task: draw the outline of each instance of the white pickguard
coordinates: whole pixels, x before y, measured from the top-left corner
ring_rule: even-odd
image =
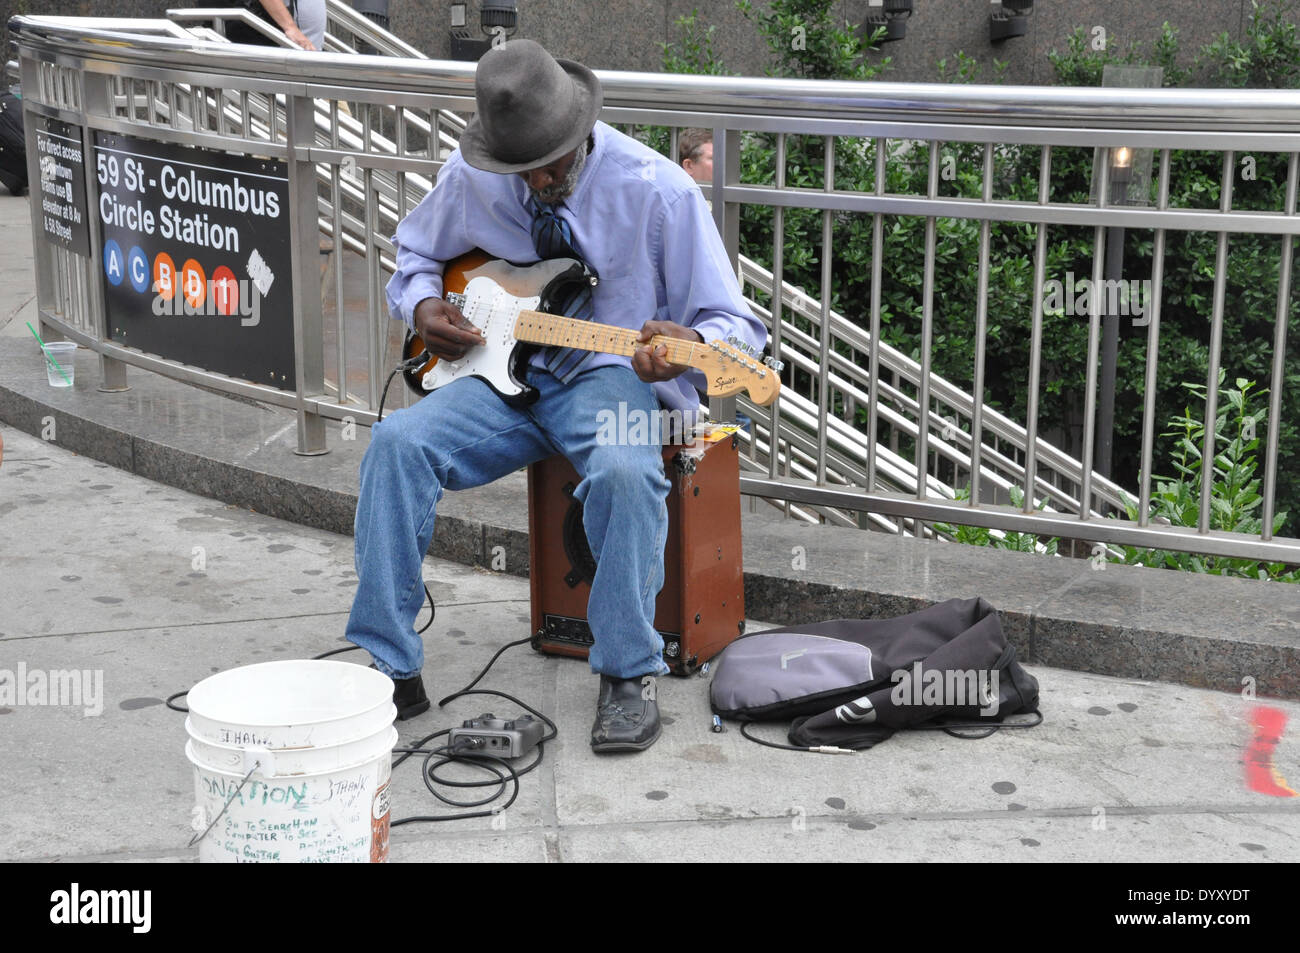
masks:
[[[513,330],[520,311],[537,309],[541,296],[515,297],[507,292],[491,278],[481,275],[470,280],[464,291],[466,301],[460,309],[468,321],[483,331],[486,344],[472,346],[462,359],[455,361],[440,359],[424,377],[422,383],[425,390],[434,390],[462,377],[477,376],[486,380],[496,391],[506,397],[522,394],[526,387],[513,381],[510,375],[510,362],[518,340],[514,337]]]

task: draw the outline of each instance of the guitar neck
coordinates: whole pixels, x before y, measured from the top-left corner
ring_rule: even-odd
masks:
[[[630,356],[645,343],[639,340],[639,332],[595,322],[521,309],[514,328],[514,338],[524,342]],[[669,363],[696,367],[696,348],[707,349],[707,344],[656,334],[648,343],[653,347],[664,345],[667,349],[665,358]]]

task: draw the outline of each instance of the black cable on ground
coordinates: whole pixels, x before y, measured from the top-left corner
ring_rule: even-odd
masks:
[[[558,735],[558,729],[554,722],[541,712],[508,693],[492,690],[474,688],[507,649],[532,641],[526,638],[503,645],[468,685],[438,702],[440,708],[454,700],[467,695],[489,695],[505,699],[522,708],[542,721],[549,730],[537,743],[537,756],[525,767],[517,769],[505,759],[492,755],[444,745],[430,749],[424,745],[441,736],[450,734],[451,729],[442,729],[423,738],[415,746],[393,748],[402,755],[393,765],[394,769],[412,755],[424,753],[420,774],[426,787],[439,801],[454,807],[480,807],[497,800],[506,792],[508,783],[513,785],[505,803],[493,809],[438,816],[424,815],[407,817],[391,821],[390,827],[419,822],[433,822],[494,816],[507,810],[519,796],[520,778],[536,769],[544,759],[544,744]],[[464,764],[493,776],[473,782],[449,779],[438,774],[438,769],[448,763]],[[495,791],[480,800],[463,801],[451,798],[436,789],[435,785],[460,788],[495,787]]]
[[[510,648],[532,642],[530,637],[504,644],[476,677],[464,688],[455,693],[447,696],[438,702],[439,707],[443,707],[448,703],[464,694],[470,693],[471,689],[483,678],[503,653]]]
[[[951,736],[965,740],[976,740],[988,737],[1000,729],[1005,728],[1016,729],[1036,727],[1043,722],[1043,715],[1038,711],[1031,712],[1021,712],[1017,714],[1033,716],[1036,720],[1021,722],[1002,722],[990,725],[978,723],[944,723],[918,726],[918,728],[943,730]],[[971,731],[982,732],[975,734],[959,734],[958,731]]]
[[[328,651],[311,657],[311,660],[322,660],[337,655],[358,650],[361,646],[353,645],[343,647]]]
[[[748,725],[753,724],[750,722],[740,722],[740,731],[742,735],[749,740],[763,746],[784,750],[799,752],[808,752],[813,749],[805,746],[796,746],[782,743],[770,742],[752,735],[746,730]]]
[[[508,781],[514,783],[510,795],[504,804],[494,809],[439,816],[416,815],[391,821],[389,828],[417,822],[435,822],[482,817],[490,817],[503,812],[515,802],[519,793],[519,773],[504,759],[485,754],[478,755],[447,749],[446,746],[428,751],[422,773],[427,788],[439,800],[454,806],[477,806],[490,803],[501,796]],[[434,789],[431,777],[438,764],[428,767],[430,759],[441,755],[444,759],[437,764],[454,761],[490,771],[496,776],[492,779],[475,782],[454,782],[459,787],[499,785],[497,791],[486,798],[475,802],[459,802],[449,799]],[[542,747],[539,742],[538,757],[528,770],[540,763]],[[496,762],[508,772],[507,776],[488,762]]]
[[[1040,711],[1018,713],[1032,716],[1036,720],[1021,722],[1002,722],[994,724],[976,723],[938,723],[912,726],[904,730],[942,730],[954,737],[964,740],[979,740],[990,736],[1002,728],[1019,729],[1036,727],[1044,721]],[[751,722],[740,722],[740,732],[748,740],[767,747],[798,752],[831,753],[847,753],[848,749],[842,749],[837,746],[809,747],[770,742],[750,734],[746,729]],[[960,732],[979,732],[974,734],[965,734]]]

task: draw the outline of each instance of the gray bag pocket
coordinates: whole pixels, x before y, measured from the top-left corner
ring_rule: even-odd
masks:
[[[741,720],[784,719],[823,711],[837,700],[851,699],[864,694],[864,689],[878,681],[873,672],[871,648],[863,645],[825,636],[794,632],[752,634],[729,645],[718,659],[710,690],[711,708],[719,716]]]

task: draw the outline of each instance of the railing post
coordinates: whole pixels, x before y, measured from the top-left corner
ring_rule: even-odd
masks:
[[[33,254],[35,264],[38,316],[53,305],[55,296],[53,251],[44,234],[40,215],[34,210],[30,217],[31,221]],[[30,55],[21,55],[20,72],[22,87],[35,102],[40,100],[39,92],[42,88],[38,63]],[[28,150],[27,160],[30,191],[33,198],[40,194],[40,159],[34,150]],[[52,329],[42,319],[38,319],[41,334],[48,340],[62,338],[57,332],[46,338]],[[23,118],[29,129],[32,118],[30,113]]]
[[[291,259],[294,278],[293,300],[294,350],[297,405],[297,454],[316,455],[327,453],[325,419],[307,407],[305,396],[324,396],[323,316],[320,289],[321,282],[316,235],[318,228],[316,168],[307,155],[314,142],[314,100],[304,96],[286,96],[287,114],[287,138],[290,149],[288,168],[291,213],[290,220]]]
[[[108,116],[111,112],[108,85],[110,80],[106,75],[82,71],[79,75],[82,86],[83,120],[82,134],[85,176],[85,194],[88,198],[98,193],[92,181],[96,175],[94,144],[94,132],[84,120],[93,115]],[[90,305],[92,323],[100,342],[110,339],[103,283],[100,277],[99,261],[102,254],[100,217],[98,203],[87,200],[87,224],[90,241],[90,274],[94,277],[89,281]],[[127,365],[100,352],[99,356],[100,380],[97,390],[104,392],[122,392],[128,390]]]
[[[740,131],[714,126],[714,139],[713,213],[729,259],[737,271],[739,266],[739,225],[741,209],[741,204],[723,201],[724,189],[727,184],[740,184]],[[710,397],[708,406],[711,419],[715,421],[735,421],[737,412],[736,399],[732,397]]]

